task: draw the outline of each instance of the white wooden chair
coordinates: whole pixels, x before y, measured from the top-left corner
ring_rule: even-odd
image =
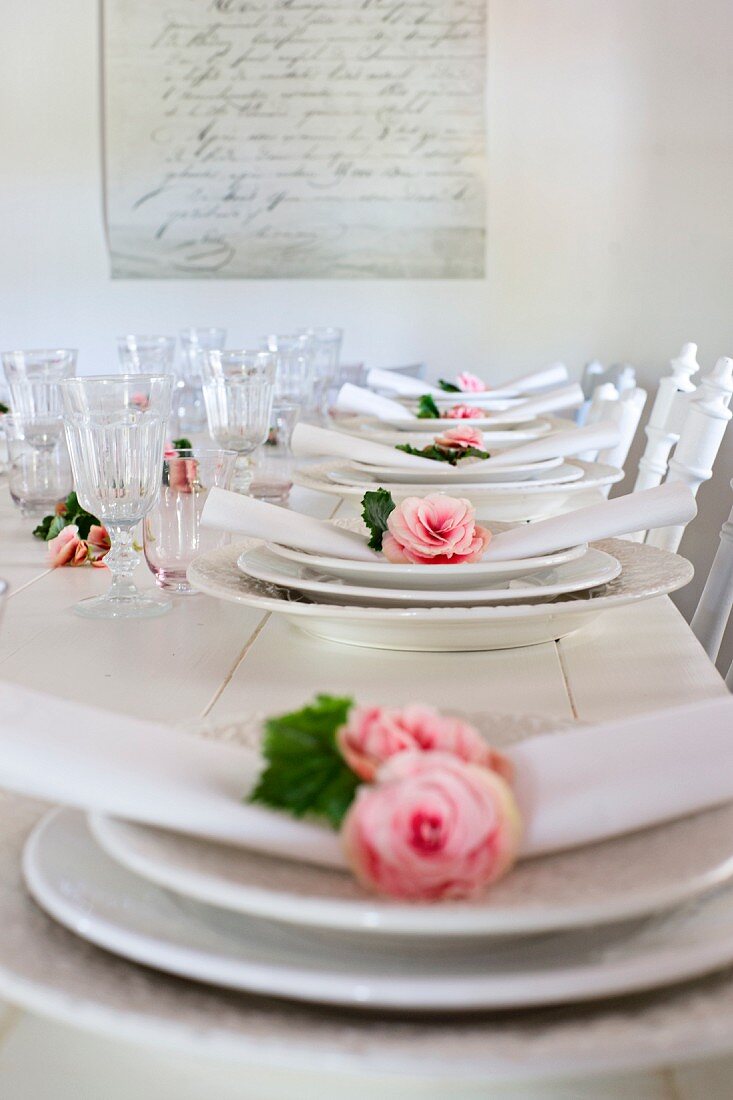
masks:
[[[576,414],[576,423],[580,426],[593,422],[591,418],[594,401],[599,399],[599,389],[605,394],[609,393],[608,387],[612,386],[617,396],[636,387],[636,371],[630,364],[615,364],[607,368],[598,360],[594,360],[585,365],[580,384],[583,391],[585,400]]]
[[[619,432],[619,442],[613,447],[601,452],[585,453],[580,457],[588,461],[594,460],[614,466],[623,468],[636,433],[647,398],[647,391],[638,387],[628,388],[619,392],[612,383],[603,383],[595,389],[586,420],[589,425],[604,420],[609,421],[617,427]]]
[[[697,360],[697,344],[685,343],[678,356],[670,361],[670,374],[661,379],[646,428],[647,442],[644,453],[639,463],[639,469],[634,489],[641,490],[659,485],[666,476],[669,456],[674,445],[677,441],[686,410],[683,396],[695,392],[695,385],[690,378],[700,370]]]
[[[668,464],[667,481],[681,481],[687,483],[696,495],[701,484],[712,477],[714,463],[733,414],[728,407],[733,396],[733,359],[725,357],[719,359],[710,373],[702,378],[700,385],[695,393],[684,399],[686,409],[672,457]],[[684,526],[658,528],[648,532],[646,543],[676,552],[683,534]]]
[[[717,659],[725,630],[733,609],[733,507],[727,521],[723,524],[720,535],[720,544],[718,548],[691,624],[692,629],[714,663]],[[732,662],[726,681],[729,688],[733,691],[733,664]]]

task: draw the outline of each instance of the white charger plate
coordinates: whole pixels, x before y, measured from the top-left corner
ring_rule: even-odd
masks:
[[[395,467],[374,466],[355,460],[349,464],[352,473],[345,474],[340,470],[331,473],[330,478],[337,483],[369,486],[395,482],[405,484],[431,484],[446,490],[464,484],[470,487],[478,486],[509,485],[562,484],[582,479],[585,471],[578,465],[555,458],[538,463],[496,468],[479,469],[479,463],[469,462],[453,467],[447,464],[436,463],[436,470],[412,470]]]
[[[459,567],[402,564],[394,564],[387,561],[362,562],[311,553],[273,543],[266,543],[267,549],[276,556],[352,583],[402,589],[466,588],[494,584],[549,568],[556,568],[564,563],[580,559],[587,551],[587,544],[581,544],[545,555],[499,562],[485,561],[463,564]],[[353,519],[341,520],[336,518],[334,525],[352,530],[364,529],[363,524]],[[495,524],[492,529],[500,529],[505,525]]]
[[[586,1000],[662,986],[721,968],[733,961],[733,891],[727,889],[665,917],[620,926],[497,943],[478,954],[475,943],[460,951],[443,946],[396,952],[392,944],[365,950],[331,931],[327,936],[231,914],[191,901],[184,901],[128,872],[104,854],[94,842],[80,812],[64,809],[51,811],[34,830],[24,848],[23,873],[32,896],[55,920],[97,946],[156,969],[228,988],[325,1004],[418,1011],[504,1009]]]
[[[384,608],[318,603],[292,591],[274,588],[241,573],[237,565],[241,553],[258,545],[259,540],[249,540],[239,545],[223,547],[200,556],[189,566],[187,576],[193,587],[213,597],[280,614],[307,633],[331,641],[371,648],[431,652],[477,651],[513,648],[555,640],[579,630],[605,611],[674,591],[691,581],[694,569],[686,559],[658,548],[621,539],[607,539],[594,544],[621,562],[622,574],[599,592],[561,596],[550,603],[466,607]]]
[[[342,871],[291,861],[96,814],[89,817],[90,831],[107,854],[131,871],[167,889],[205,903],[264,919],[352,934],[361,942],[371,938],[405,937],[440,939],[533,935],[637,918],[684,902],[729,880],[733,874],[733,806],[727,806],[571,851],[521,861],[506,878],[493,886],[484,897],[463,903],[407,904],[373,897]],[[568,725],[535,716],[489,714],[467,715],[490,743],[502,748],[534,735],[566,729]],[[260,752],[264,716],[249,715],[246,719],[196,723],[191,734],[236,743]]]
[[[605,584],[615,579],[622,570],[616,558],[596,549],[591,549],[583,556],[552,569],[526,575],[520,580],[514,579],[495,586],[463,589],[421,588],[416,590],[387,588],[370,585],[358,585],[276,556],[265,547],[260,546],[242,553],[237,563],[239,569],[246,575],[269,584],[312,594],[329,603],[390,607],[494,604],[529,600],[533,602],[551,599],[560,594],[585,590]],[[462,570],[462,566],[444,567],[447,572],[451,567]]]

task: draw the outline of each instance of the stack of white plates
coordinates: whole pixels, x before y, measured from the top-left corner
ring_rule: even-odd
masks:
[[[97,815],[89,820],[74,810],[55,810],[33,831],[24,852],[24,878],[34,898],[53,918],[93,944],[138,963],[193,980],[269,996],[336,1005],[415,1012],[508,1009],[583,1001],[663,986],[729,965],[733,960],[733,889],[723,886],[733,875],[729,838],[733,823],[731,806],[581,849],[525,861],[479,900],[425,905],[383,901],[364,892],[347,872],[283,860]],[[539,719],[487,715],[477,720],[485,736],[497,745],[540,731],[548,725]],[[251,743],[256,725],[251,721],[203,733]]]
[[[188,576],[193,586],[212,596],[282,614],[306,632],[335,641],[378,648],[443,651],[498,649],[535,644],[564,636],[584,625],[603,610],[668,592],[689,582],[693,569],[685,559],[653,547],[617,539],[604,540],[592,546],[573,546],[542,557],[436,566],[393,564],[383,558],[370,562],[347,560],[251,539],[238,546],[228,546],[200,556],[189,568]],[[338,520],[335,525],[353,530],[364,530],[360,520]]]

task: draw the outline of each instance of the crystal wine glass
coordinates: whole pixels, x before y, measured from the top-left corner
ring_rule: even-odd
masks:
[[[132,582],[132,574],[139,562],[139,556],[133,546],[133,529],[153,507],[158,499],[166,427],[170,411],[173,378],[169,375],[122,375],[102,377],[70,378],[61,383],[65,412],[65,428],[77,495],[84,508],[99,518],[110,534],[111,548],[105,559],[112,576],[112,584],[105,595],[83,601],[73,609],[82,616],[93,618],[130,618],[157,615],[169,609],[172,602],[156,594],[141,593]]]
[[[226,341],[227,329],[219,327],[198,327],[190,326],[179,330],[181,350],[180,376],[175,401],[175,412],[182,432],[198,432],[204,429],[206,424],[206,414],[203,401],[201,355],[207,351],[224,349]]]
[[[204,398],[210,437],[221,448],[238,452],[231,486],[232,490],[246,494],[253,477],[248,456],[267,438],[273,399],[275,371],[275,357],[267,351],[241,350],[213,350],[203,353],[201,358]]]
[[[313,403],[314,383],[315,379],[313,365],[314,350],[310,337],[304,334],[288,335],[277,335],[271,334],[262,339],[261,346],[272,353],[275,363],[275,400],[298,404],[303,411],[310,410]]]
[[[150,375],[167,374],[173,371],[176,342],[175,337],[162,335],[130,335],[118,337],[118,356],[123,372],[129,374],[146,374]]]
[[[343,329],[332,326],[299,329],[299,335],[308,339],[312,348],[314,381],[313,410],[318,418],[325,420],[327,416],[327,397],[329,389],[336,380],[340,364],[341,347],[343,340]]]

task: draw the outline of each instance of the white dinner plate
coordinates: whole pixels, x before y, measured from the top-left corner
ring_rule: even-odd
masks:
[[[424,443],[424,430],[415,426],[416,420],[409,421],[411,427],[402,429],[396,428],[393,423],[362,416],[341,416],[335,419],[335,424],[340,431],[367,437],[377,441],[393,444],[409,442],[416,446]],[[472,426],[480,427],[494,448],[515,445],[521,442],[528,442],[546,434],[554,428],[549,419],[539,418],[529,427],[523,428],[515,426],[498,424],[487,418],[482,418],[471,421]],[[442,418],[437,422],[442,431],[461,422],[446,418]]]
[[[449,588],[420,589],[413,590],[355,584],[274,555],[263,545],[242,553],[237,563],[239,569],[246,575],[269,584],[300,591],[330,603],[388,607],[496,604],[529,600],[533,602],[548,600],[565,593],[582,591],[608,583],[619,575],[621,567],[616,559],[598,549],[589,549],[584,556],[549,570],[544,570],[492,586],[465,589]],[[446,571],[452,568],[462,570],[462,566],[443,566]]]
[[[433,652],[477,651],[513,648],[555,640],[579,630],[605,611],[674,591],[691,581],[694,569],[686,559],[658,548],[621,539],[601,540],[595,545],[620,561],[623,573],[603,589],[558,597],[550,603],[463,607],[380,608],[319,603],[293,591],[274,588],[241,573],[237,565],[241,553],[259,544],[260,540],[249,540],[236,546],[227,546],[201,555],[189,566],[187,576],[193,587],[213,597],[280,614],[307,633],[331,641],[373,648]]]
[[[334,929],[364,939],[378,937],[460,938],[531,935],[637,918],[683,903],[730,879],[733,874],[733,806],[729,805],[631,834],[573,850],[521,861],[506,878],[492,886],[485,896],[471,901],[436,904],[406,904],[373,897],[344,871],[285,860],[96,814],[88,820],[93,834],[106,852],[129,870],[165,888],[212,905],[264,919],[307,927]],[[503,748],[527,737],[568,728],[537,716],[488,714],[467,715],[489,743]],[[263,717],[250,716],[214,723],[207,721],[191,727],[192,733],[260,749]]]
[[[483,561],[462,564],[457,571],[455,567],[404,564],[392,564],[385,559],[365,562],[316,554],[268,542],[267,549],[277,557],[291,561],[331,576],[341,578],[351,583],[398,589],[480,587],[487,584],[494,584],[549,568],[553,568],[582,557],[587,551],[587,544],[581,544],[545,555],[497,562]],[[352,530],[365,530],[359,520],[337,520],[333,524]],[[490,529],[497,531],[507,526],[502,524],[492,524]]]
[[[351,483],[367,485],[399,483],[406,484],[434,484],[444,489],[453,488],[456,484],[477,485],[507,485],[562,484],[582,479],[585,471],[578,465],[555,458],[544,462],[513,466],[481,469],[478,462],[470,461],[454,466],[437,462],[435,471],[423,469],[412,470],[398,467],[375,466],[355,460],[350,463],[351,472],[347,474],[340,470],[331,473],[331,479],[339,483],[349,484],[344,478],[351,477]]]
[[[429,951],[373,941],[367,950],[332,931],[325,935],[230,913],[178,897],[130,873],[107,856],[93,841],[82,813],[63,809],[51,811],[34,830],[24,848],[23,869],[26,884],[36,902],[60,923],[93,944],[144,965],[199,981],[266,995],[319,1003],[378,1009],[388,1008],[414,1011],[506,1009],[592,999],[662,986],[720,968],[733,961],[733,890],[721,890],[668,916],[617,926],[496,942],[477,950],[476,944],[430,945]]]
[[[513,427],[530,429],[535,428],[540,417],[514,415],[510,410],[467,419],[456,419],[445,416],[437,418],[418,418],[417,416],[383,420],[376,417],[362,417],[372,427],[388,427],[403,432],[429,432],[435,434],[454,426],[467,424],[482,430],[495,428],[499,429]],[[457,404],[476,405],[470,400],[452,402],[451,406]]]
[[[575,481],[560,484],[524,483],[484,484],[463,482],[449,485],[451,493],[467,498],[475,505],[478,521],[524,522],[558,514],[577,501],[575,507],[581,507],[589,493],[616,483],[624,477],[623,471],[615,467],[576,459],[572,463],[583,470],[583,476]],[[348,462],[330,461],[301,468],[294,473],[294,483],[302,487],[343,497],[361,498],[370,484],[352,485],[334,482],[331,475],[335,472],[356,477]],[[386,485],[397,503],[408,497],[436,492],[438,488],[435,484],[395,482]]]

